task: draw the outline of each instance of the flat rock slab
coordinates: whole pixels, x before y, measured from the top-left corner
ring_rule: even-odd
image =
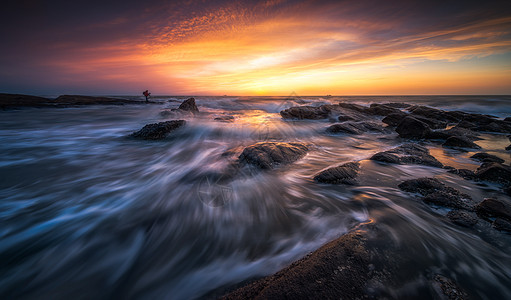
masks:
[[[497,156],[482,152],[480,152],[475,154],[470,157],[471,158],[478,161],[483,162],[491,162],[504,163],[505,161],[505,160],[498,157]]]
[[[174,120],[170,121],[162,122],[158,123],[148,124],[138,131],[130,135],[131,137],[136,138],[148,140],[159,140],[163,139],[167,137],[169,133],[185,125],[186,121],[182,120]]]
[[[256,166],[262,169],[272,169],[278,165],[292,163],[303,157],[307,152],[309,150],[307,146],[301,143],[290,143],[268,142],[262,142],[246,147],[238,158],[240,162]]]
[[[452,136],[448,138],[447,138],[445,142],[441,145],[445,146],[443,147],[460,148],[481,149],[481,147],[473,142],[469,139],[461,136]]]
[[[436,167],[443,167],[443,164],[430,154],[428,149],[424,147],[417,144],[409,143],[410,144],[405,144],[390,150],[382,152],[377,153],[370,158],[372,160],[388,163],[397,164],[418,164]]]
[[[329,168],[315,175],[314,180],[317,182],[321,183],[340,184],[344,184],[353,185],[357,183],[356,178],[358,174],[359,170],[359,162],[350,162],[340,166]]]

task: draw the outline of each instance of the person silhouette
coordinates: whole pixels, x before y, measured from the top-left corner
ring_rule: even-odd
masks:
[[[148,102],[148,97],[149,97],[151,93],[149,92],[147,91],[149,90],[145,90],[143,93],[144,97],[145,95],[146,102]]]

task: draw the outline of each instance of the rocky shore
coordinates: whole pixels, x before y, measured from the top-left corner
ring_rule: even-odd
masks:
[[[511,234],[511,204],[504,196],[510,194],[511,166],[504,164],[504,160],[488,153],[476,142],[482,139],[481,134],[511,135],[511,118],[502,119],[489,115],[468,113],[459,111],[446,111],[426,106],[416,106],[403,103],[372,104],[368,107],[347,103],[337,105],[305,106],[292,107],[279,112],[283,119],[294,120],[326,120],[335,123],[325,127],[323,134],[352,136],[368,132],[376,134],[394,132],[403,144],[387,151],[375,153],[366,159],[385,165],[421,165],[440,169],[473,182],[498,184],[501,188],[502,198],[474,199],[436,178],[418,178],[395,183],[396,187],[406,193],[410,199],[416,199],[427,205],[446,210],[444,217],[457,226],[469,228],[485,222],[490,224],[495,233],[479,229],[477,234]],[[361,225],[273,275],[255,281],[222,296],[223,299],[304,299],[315,298],[358,299],[395,298],[391,287],[399,282],[401,264],[411,264],[412,256],[401,254],[399,249],[383,242],[387,237],[383,236],[377,224],[368,224]],[[235,153],[239,155],[232,165],[234,169],[250,167],[269,172],[284,165],[292,165],[314,149],[309,145],[285,141],[250,144],[242,150],[233,150],[230,156]],[[318,185],[318,190],[324,185],[358,185],[357,176],[363,167],[358,160],[332,166],[318,173],[312,178]],[[442,164],[423,144],[430,144],[462,151],[480,151],[471,157],[482,164],[476,171],[459,169]],[[468,299],[472,298],[455,281],[444,274],[431,274],[428,280],[430,289],[424,298],[455,299]],[[162,140],[179,126],[186,125],[183,120],[174,120],[170,127],[168,122],[148,125],[132,136],[136,136],[150,128],[170,128],[165,134],[157,136]],[[194,102],[189,99],[176,110],[199,112]]]
[[[54,99],[28,95],[18,94],[10,94],[0,93],[0,109],[4,110],[8,109],[12,109],[32,107],[38,108],[57,107],[64,107],[88,105],[114,105],[137,104],[145,104],[145,101],[139,101],[120,98],[87,96],[81,95],[62,95]],[[156,102],[148,102],[152,104]]]

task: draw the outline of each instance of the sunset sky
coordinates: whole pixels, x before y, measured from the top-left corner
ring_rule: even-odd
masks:
[[[146,89],[161,95],[288,95],[293,92],[299,95],[326,95],[511,94],[511,1],[294,1],[278,0],[256,1],[62,1],[8,0],[4,3],[0,31],[3,43],[0,49],[0,92],[51,95],[70,93],[77,94],[137,95]]]

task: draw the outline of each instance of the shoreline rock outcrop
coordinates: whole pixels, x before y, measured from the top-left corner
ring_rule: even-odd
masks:
[[[169,121],[149,124],[148,124],[138,131],[131,134],[130,137],[147,140],[160,140],[166,138],[168,134],[185,125],[187,121],[183,120],[173,120]]]
[[[307,146],[301,143],[266,142],[262,142],[246,147],[239,157],[239,162],[253,165],[262,169],[272,169],[279,165],[283,165],[292,163],[304,157],[309,150]]]

